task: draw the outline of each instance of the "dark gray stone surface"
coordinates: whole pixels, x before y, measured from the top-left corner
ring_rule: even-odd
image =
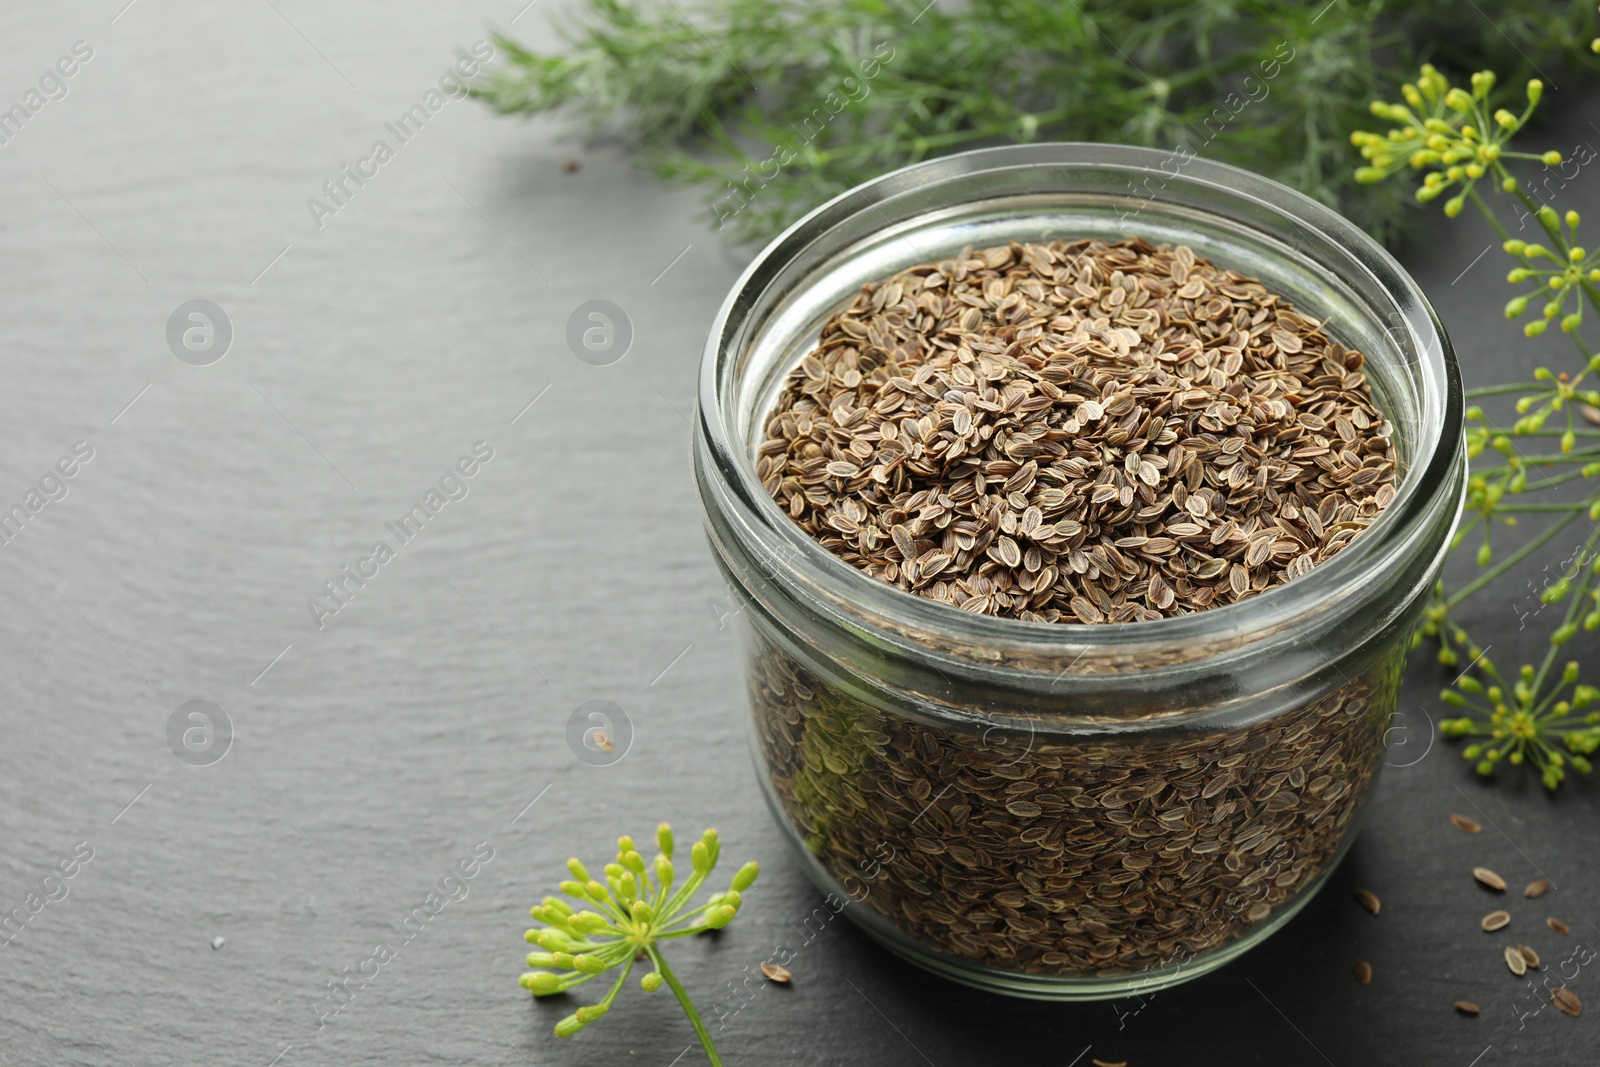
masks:
[[[807,943],[797,929],[819,904],[759,800],[747,748],[736,642],[715,613],[722,591],[703,541],[687,464],[694,373],[706,328],[742,261],[702,225],[693,195],[660,187],[613,149],[582,150],[551,124],[502,122],[468,101],[451,101],[318,228],[306,201],[369,148],[493,22],[509,26],[523,4],[265,3],[9,5],[0,17],[0,101],[9,106],[80,39],[94,54],[0,151],[1,276],[0,506],[13,507],[80,440],[94,455],[0,553],[0,913],[62,888],[0,951],[0,1064],[689,1064],[700,1056],[672,999],[629,991],[616,1013],[569,1043],[550,1036],[565,1007],[533,1004],[518,986],[527,906],[552,887],[569,853],[599,859],[617,832],[719,826],[730,862],[759,857],[766,871],[733,929],[712,943],[679,944],[674,960],[691,988],[729,1014],[719,1040],[729,1064],[1234,1063],[1597,1063],[1596,1021],[1534,1008],[1475,922],[1494,905],[1467,872],[1486,863],[1519,885],[1543,873],[1560,887],[1536,905],[1515,897],[1513,933],[1558,963],[1581,943],[1600,945],[1595,785],[1582,781],[1551,798],[1526,779],[1480,786],[1449,743],[1430,741],[1438,670],[1418,662],[1404,696],[1404,730],[1360,841],[1326,892],[1273,941],[1217,974],[1142,1002],[1061,1006],[1006,1001],[927,978],[834,921]],[[1432,220],[1407,257],[1452,329],[1471,380],[1507,378],[1533,351],[1499,316],[1505,264],[1480,222]],[[319,630],[305,602],[370,546],[481,440],[494,457]],[[493,860],[324,1027],[316,1016],[329,980],[361,962],[475,848]],[[565,742],[568,715],[585,700],[612,700],[630,715],[635,737],[624,761],[603,769],[580,763]],[[635,329],[626,359],[593,367],[567,350],[567,316],[593,298],[616,302]],[[169,314],[195,298],[215,301],[232,321],[232,346],[218,363],[175,358],[164,335]],[[236,735],[220,762],[188,766],[168,746],[168,720],[191,699],[221,706]],[[1476,609],[1503,663],[1537,652],[1538,630],[1517,630],[1517,584]],[[783,940],[799,949],[794,986],[735,1001],[727,989]],[[1573,121],[1552,143],[1599,140],[1574,89],[1548,96]],[[1556,204],[1600,207],[1599,182],[1585,171]],[[1588,964],[1570,984],[1600,1009],[1600,968]],[[512,27],[527,40],[549,41],[541,5]],[[1448,828],[1453,809],[1489,824],[1478,838]],[[1377,920],[1350,901],[1357,886],[1383,897]],[[1458,996],[1484,1005],[1479,1020],[1454,1017]],[[1355,956],[1373,962],[1371,986],[1350,979]],[[1565,941],[1542,928],[1545,913],[1572,924]],[[65,861],[74,877],[44,882]]]

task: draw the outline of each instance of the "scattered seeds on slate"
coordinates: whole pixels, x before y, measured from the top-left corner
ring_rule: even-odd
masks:
[[[1568,935],[1570,932],[1568,925],[1554,917],[1548,917],[1546,921],[1548,927],[1555,932],[1562,935]]]
[[[1576,1017],[1581,1014],[1582,1006],[1580,998],[1569,987],[1563,986],[1551,991],[1551,1000],[1558,1009],[1569,1016]]]
[[[1539,955],[1532,947],[1525,945],[1520,945],[1516,948],[1530,969],[1538,970],[1541,966],[1541,960]]]
[[[1092,1063],[1098,1067],[1127,1067],[1127,1061],[1123,1060],[1117,1061],[1110,1061],[1097,1058],[1092,1058]]]
[[[1352,966],[1352,972],[1355,978],[1359,983],[1364,985],[1369,984],[1372,978],[1372,969],[1370,964],[1366,960],[1357,959]]]
[[[783,966],[770,962],[763,962],[760,966],[761,973],[769,980],[781,984],[786,984],[792,982],[792,974]]]
[[[1465,1000],[1459,1000],[1454,1003],[1455,1010],[1467,1015],[1477,1015],[1480,1010],[1478,1004]]]
[[[1473,868],[1473,875],[1476,880],[1485,886],[1496,891],[1503,891],[1508,887],[1505,879],[1490,869],[1482,867]]]
[[[1379,898],[1368,890],[1362,889],[1355,892],[1355,897],[1363,908],[1375,916],[1379,915],[1381,904]]]
[[[1524,895],[1528,898],[1537,898],[1543,896],[1551,887],[1551,883],[1547,880],[1543,879],[1539,879],[1528,884],[1524,890]]]
[[[1463,815],[1452,813],[1449,818],[1452,824],[1459,829],[1469,833],[1477,834],[1481,832],[1481,826],[1475,821]]]
[[[1506,964],[1513,974],[1520,976],[1525,975],[1528,964],[1516,946],[1505,946],[1503,953]]]
[[[1496,931],[1508,925],[1512,919],[1508,911],[1502,910],[1496,910],[1485,916],[1481,921],[1481,928],[1487,932]]]

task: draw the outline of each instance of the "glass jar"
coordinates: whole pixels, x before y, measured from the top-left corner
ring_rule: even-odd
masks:
[[[745,271],[718,315],[703,358],[694,457],[705,522],[715,555],[740,609],[758,769],[770,805],[816,884],[870,934],[904,957],[958,981],[1014,995],[1061,1000],[1107,997],[1170,985],[1218,967],[1287,922],[1309,900],[1350,846],[1381,759],[1409,641],[1454,529],[1465,478],[1461,390],[1451,346],[1421,291],[1392,258],[1344,218],[1292,190],[1240,169],[1147,149],[1087,144],[1041,144],[980,150],[915,165],[870,182],[820,207],[771,243]],[[1257,278],[1366,359],[1365,374],[1394,434],[1398,493],[1367,530],[1307,575],[1238,603],[1175,618],[1119,624],[1053,624],[975,615],[901,591],[840,561],[800,530],[758,481],[753,457],[785,377],[816,344],[822,323],[870,283],[973,246],[1129,236],[1176,245]]]

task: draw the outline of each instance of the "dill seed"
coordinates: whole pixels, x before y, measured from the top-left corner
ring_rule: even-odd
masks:
[[[1509,912],[1502,910],[1496,910],[1485,916],[1481,921],[1481,929],[1488,933],[1505,927],[1510,923],[1511,919]]]
[[[1343,347],[1258,280],[1198,258],[1187,247],[1084,240],[995,247],[911,268],[862,292],[822,326],[818,347],[794,370],[766,423],[756,471],[768,491],[811,536],[844,561],[906,591],[978,614],[1069,624],[1151,620],[1233,603],[1301,576],[1347,546],[1394,496],[1396,459],[1388,424],[1372,399],[1361,353]]]
[[[792,974],[784,967],[769,961],[761,963],[760,969],[764,977],[771,981],[782,984],[789,984],[792,980]]]
[[[1530,898],[1537,898],[1543,896],[1551,887],[1551,883],[1543,878],[1530,883],[1525,887],[1524,892],[1525,897]]]
[[[1364,985],[1369,984],[1372,978],[1372,969],[1369,963],[1365,960],[1357,959],[1352,966],[1352,972],[1357,982]]]
[[[1553,931],[1561,935],[1568,935],[1570,932],[1569,926],[1562,921],[1554,917],[1548,917],[1546,921],[1548,927]]]
[[[1097,1067],[1127,1067],[1127,1061],[1123,1060],[1115,1061],[1110,1061],[1092,1057],[1091,1062]]]
[[[1475,867],[1472,872],[1475,879],[1485,886],[1496,891],[1503,891],[1508,887],[1505,879],[1495,872],[1487,868],[1481,867]]]
[[[763,421],[754,463],[763,487],[806,533],[847,564],[900,589],[974,614],[1067,625],[1150,621],[1230,604],[1303,576],[1356,539],[1395,497],[1396,456],[1389,425],[1371,397],[1361,353],[1347,349],[1257,280],[1198,258],[1188,247],[1084,240],[971,249],[867,287],[826,322]],[[1027,740],[998,745],[988,732],[930,724],[826,679],[768,633],[755,630],[748,682],[762,759],[785,817],[824,871],[848,885],[875,870],[867,905],[916,942],[966,964],[1031,975],[1135,974],[1229,946],[1288,905],[1328,867],[1366,799],[1403,660],[1401,650],[1318,697],[1240,729],[1095,738],[1057,733],[1031,709],[1016,709]],[[1008,711],[985,703],[974,716]]]
[[[962,962],[1017,973],[1052,975],[1133,974],[1201,956],[1233,943],[1288,904],[1328,866],[1365,801],[1389,719],[1382,693],[1397,684],[1405,649],[1315,700],[1238,730],[1088,740],[1039,725],[1019,730],[964,730],[926,723],[829,681],[760,629],[752,632],[748,689],[762,762],[787,821],[822,868],[846,886],[862,882],[864,863],[877,875],[863,903],[918,943]],[[975,715],[1004,711],[991,705],[972,709]]]
[[[1519,976],[1525,975],[1528,965],[1526,960],[1515,946],[1506,946],[1503,953],[1506,964],[1513,974]]]
[[[1355,897],[1362,907],[1374,916],[1379,915],[1381,904],[1379,898],[1368,890],[1362,889],[1355,892]]]
[[[1580,1016],[1582,1009],[1581,1000],[1569,987],[1563,986],[1551,991],[1552,1003],[1562,1012],[1572,1017]]]
[[[1450,815],[1450,822],[1457,828],[1466,832],[1476,834],[1481,832],[1481,825],[1475,821],[1463,815],[1454,813]]]
[[[1477,1015],[1480,1010],[1479,1006],[1473,1002],[1465,1000],[1459,1000],[1454,1003],[1455,1010],[1467,1015]]]
[[[1538,969],[1541,967],[1541,960],[1537,952],[1529,946],[1525,945],[1518,945],[1517,949],[1529,968]]]

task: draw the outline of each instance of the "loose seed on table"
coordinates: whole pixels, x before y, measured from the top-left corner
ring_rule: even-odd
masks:
[[[1372,969],[1369,963],[1365,960],[1357,959],[1352,966],[1352,972],[1356,980],[1361,984],[1369,984],[1372,978]]]
[[[1559,934],[1567,936],[1570,932],[1569,926],[1562,921],[1554,917],[1548,917],[1546,922],[1550,929]]]
[[[1525,945],[1520,945],[1516,948],[1530,969],[1539,969],[1541,966],[1541,960],[1537,952],[1529,946]]]
[[[1463,1014],[1472,1015],[1477,1015],[1480,1010],[1478,1005],[1470,1001],[1463,1000],[1459,1000],[1454,1003],[1455,1009]]]
[[[1528,884],[1524,890],[1524,895],[1529,898],[1537,898],[1543,896],[1551,887],[1551,883],[1544,879],[1539,879]]]
[[[785,967],[771,962],[763,962],[760,966],[761,973],[769,980],[777,983],[786,984],[791,982],[793,976]]]
[[[1527,962],[1516,946],[1506,946],[1503,953],[1506,964],[1513,974],[1523,977],[1527,970]]]
[[[1127,1067],[1127,1061],[1110,1061],[1097,1058],[1092,1058],[1091,1062],[1098,1067]]]
[[[1472,872],[1475,879],[1487,887],[1497,891],[1503,891],[1508,887],[1504,878],[1490,869],[1482,867],[1476,867]]]
[[[1569,1016],[1576,1017],[1580,1015],[1582,1010],[1581,1000],[1569,987],[1563,986],[1551,991],[1551,1000],[1558,1009]]]
[[[1382,906],[1378,896],[1365,889],[1356,891],[1355,896],[1363,908],[1376,917],[1379,913]]]
[[[1498,930],[1508,925],[1512,919],[1508,911],[1502,910],[1497,910],[1485,915],[1481,922],[1482,931],[1490,932]]]
[[[1461,814],[1451,814],[1449,818],[1452,824],[1463,831],[1476,834],[1481,832],[1481,826],[1475,821]]]

